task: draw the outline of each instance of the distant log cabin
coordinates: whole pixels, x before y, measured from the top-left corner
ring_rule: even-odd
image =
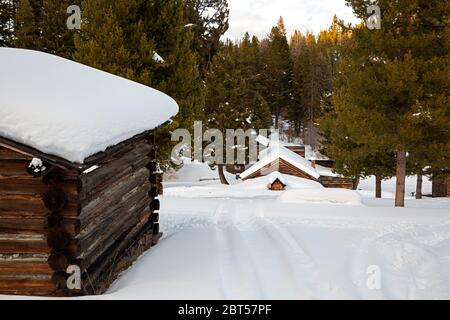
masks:
[[[274,172],[270,177],[269,175],[269,180],[268,189],[274,191],[281,191],[285,190],[286,186],[286,184],[283,179],[281,175],[277,172]]]
[[[155,90],[64,59],[33,51],[0,48],[0,69],[5,71],[0,74],[0,85],[5,88],[0,101],[0,294],[15,295],[62,296],[97,294],[105,292],[117,274],[127,268],[141,253],[157,243],[161,236],[158,211],[161,207],[157,195],[162,192],[156,160],[156,143],[153,131],[177,113],[178,107],[173,99]],[[58,85],[65,78],[65,86]],[[83,93],[78,96],[74,88]],[[45,73],[45,79],[38,78]],[[70,77],[71,72],[78,77]]]
[[[353,180],[333,173],[331,169],[317,164],[318,160],[315,160],[309,161],[300,155],[304,152],[295,146],[285,146],[275,142],[271,142],[267,139],[258,137],[259,142],[266,143],[267,147],[259,155],[259,161],[240,174],[241,180],[246,180],[269,175],[274,172],[278,172],[284,174],[294,176],[319,182],[325,187],[330,188],[334,188],[355,189],[355,184]]]

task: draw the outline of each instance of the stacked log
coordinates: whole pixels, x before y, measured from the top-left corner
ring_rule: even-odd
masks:
[[[320,182],[324,187],[329,188],[339,188],[352,190],[354,187],[355,183],[353,179],[341,177],[337,177],[321,176],[320,178]]]
[[[64,296],[76,294],[93,294],[102,293],[114,279],[114,267],[131,247],[138,248],[136,252],[141,253],[152,245],[156,244],[161,235],[159,231],[159,201],[157,197],[160,191],[160,178],[156,169],[154,136],[135,141],[96,163],[94,167],[84,171],[47,165],[49,169],[40,177],[33,177],[26,171],[32,157],[0,146],[0,294],[15,294],[57,296]],[[75,266],[81,270],[82,287],[78,290],[67,289],[68,266]]]
[[[28,156],[0,147],[0,294],[18,294],[49,295],[55,290],[51,279],[53,271],[48,265],[47,261],[50,251],[46,241],[47,227],[47,209],[44,204],[43,195],[48,189],[41,179],[36,179],[29,175],[27,168],[32,158]]]
[[[440,179],[434,179],[432,182],[432,197],[450,197],[450,177],[446,177],[448,178]]]

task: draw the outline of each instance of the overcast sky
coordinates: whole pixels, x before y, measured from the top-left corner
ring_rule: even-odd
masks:
[[[323,29],[327,28],[331,23],[333,15],[336,13],[339,18],[347,22],[355,22],[357,21],[352,12],[351,8],[347,7],[344,0],[228,0],[230,9],[230,28],[225,36],[234,40],[241,38],[247,30],[252,35],[263,37],[270,33],[271,28],[275,25],[280,15],[284,18],[288,34],[291,34],[296,29],[303,31],[310,30],[316,33]]]

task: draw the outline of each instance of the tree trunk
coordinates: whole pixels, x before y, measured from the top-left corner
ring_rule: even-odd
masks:
[[[396,181],[396,185],[395,206],[398,207],[404,207],[405,199],[405,191],[406,169],[406,152],[403,147],[399,147],[397,151],[397,158]]]
[[[314,149],[315,145],[313,145],[313,123],[314,113],[313,115],[314,109],[314,102],[315,84],[314,82],[315,70],[314,66],[312,66],[313,70],[312,72],[313,76],[311,78],[311,99],[309,113],[309,142],[310,146]]]
[[[357,190],[358,188],[358,186],[360,182],[361,177],[359,176],[355,178],[353,182],[353,186],[352,190]]]
[[[380,176],[378,175],[376,175],[376,198],[382,198],[382,180]]]
[[[422,199],[422,192],[423,178],[423,174],[422,170],[420,170],[417,175],[416,195],[416,199]]]
[[[228,183],[224,174],[224,166],[225,165],[221,164],[219,165],[218,166],[218,171],[220,180],[222,184],[229,185],[229,183]]]
[[[275,129],[278,130],[279,128],[279,122],[281,111],[279,106],[276,107],[275,118]]]

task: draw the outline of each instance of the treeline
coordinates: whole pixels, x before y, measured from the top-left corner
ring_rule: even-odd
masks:
[[[267,38],[260,39],[247,33],[238,43],[229,41],[224,43],[212,63],[207,76],[207,91],[205,121],[213,127],[236,128],[268,128],[272,126],[283,131],[287,130],[289,137],[301,137],[314,147],[319,145],[320,136],[316,127],[316,121],[330,108],[333,83],[339,55],[338,50],[346,36],[337,18],[334,17],[330,29],[322,32],[317,36],[309,32],[303,34],[297,31],[288,39],[283,19],[279,19],[277,25],[273,27]]]
[[[365,23],[355,26],[345,25],[335,17],[330,28],[317,35],[296,32],[288,39],[282,18],[265,39],[252,38],[247,34],[238,43],[226,42],[213,61],[207,77],[206,120],[214,126],[231,128],[244,127],[255,119],[255,126],[266,127],[272,124],[283,131],[291,130],[290,136],[302,137],[304,142],[320,149],[334,161],[334,170],[356,180],[372,175],[376,176],[376,196],[381,198],[381,180],[397,176],[396,206],[404,206],[406,175],[417,174],[416,198],[422,198],[422,176],[426,174],[436,182],[450,175],[450,5],[448,1],[432,0],[428,1],[406,0],[393,1],[378,0],[382,15],[382,29],[369,30]],[[368,18],[366,1],[346,0],[360,19],[365,22]]]
[[[199,119],[205,104],[205,76],[210,64],[220,45],[220,38],[228,30],[228,17],[229,13],[227,0],[39,0],[0,0],[0,46],[34,49],[71,59],[91,66],[156,88],[172,96],[180,105],[180,112],[171,125],[164,128],[159,135],[161,160],[167,160],[171,148],[169,131],[177,127],[192,128],[194,120]],[[71,5],[80,5],[82,23],[81,30],[68,30],[66,23],[68,17],[67,8]]]

